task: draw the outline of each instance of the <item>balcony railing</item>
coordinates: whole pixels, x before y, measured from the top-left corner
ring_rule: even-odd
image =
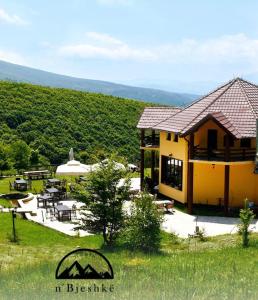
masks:
[[[142,144],[141,146],[143,147],[158,148],[160,144],[160,142],[159,135],[154,135],[156,136],[145,136],[143,139]]]
[[[226,149],[211,149],[205,148],[195,147],[193,153],[193,157],[192,159],[200,160],[217,161],[228,161],[232,162],[237,161],[249,161],[255,160],[256,153],[256,149],[254,148],[233,149],[230,149],[229,153],[226,152]]]

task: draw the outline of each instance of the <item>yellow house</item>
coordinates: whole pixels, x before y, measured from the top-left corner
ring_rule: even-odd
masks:
[[[144,170],[145,153],[150,151],[151,163],[151,175],[148,183],[152,188],[157,185],[161,194],[187,205],[189,213],[192,213],[194,204],[218,205],[224,208],[227,215],[229,208],[241,207],[246,197],[256,205],[258,205],[258,167],[256,155],[256,145],[258,110],[258,86],[238,78],[220,87],[183,109],[168,107],[146,107],[137,126],[141,131],[141,183],[143,187],[145,181]],[[160,158],[157,163],[156,157]]]

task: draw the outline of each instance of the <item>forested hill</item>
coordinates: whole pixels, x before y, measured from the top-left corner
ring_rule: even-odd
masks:
[[[103,150],[110,152],[117,151],[122,155],[126,157],[133,163],[137,160],[139,152],[139,139],[136,125],[139,117],[143,109],[146,105],[151,105],[140,101],[128,100],[116,97],[70,90],[44,87],[21,83],[15,83],[0,81],[0,142],[2,149],[6,146],[11,145],[17,140],[25,141],[29,146],[31,150],[37,150],[43,156],[49,159],[51,163],[57,164],[67,160],[69,148],[74,147],[76,158],[86,162],[90,155]]]
[[[34,84],[46,86],[65,88],[111,95],[119,97],[128,98],[169,105],[175,105],[180,106],[190,103],[199,96],[190,94],[170,92],[157,89],[137,87],[114,83],[105,81],[88,79],[78,78],[57,74],[6,62],[0,60],[0,79]]]

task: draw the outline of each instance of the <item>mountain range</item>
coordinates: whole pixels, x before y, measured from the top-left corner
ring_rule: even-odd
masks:
[[[108,95],[145,101],[160,104],[182,106],[187,104],[198,98],[198,95],[183,93],[179,93],[150,88],[138,87],[120,84],[104,81],[78,78],[62,75],[14,64],[0,60],[0,80],[23,82],[45,86],[71,89],[96,93],[100,93]]]

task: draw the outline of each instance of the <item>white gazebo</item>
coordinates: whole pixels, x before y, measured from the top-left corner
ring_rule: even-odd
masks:
[[[65,164],[58,166],[56,172],[57,175],[72,175],[76,176],[81,175],[85,175],[85,174],[90,172],[91,171],[91,167],[92,166],[83,164],[78,161],[74,160],[74,155],[73,150],[71,147],[69,154],[69,161]]]

